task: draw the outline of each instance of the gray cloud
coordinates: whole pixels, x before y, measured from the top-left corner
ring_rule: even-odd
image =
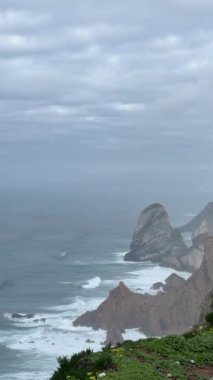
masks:
[[[208,133],[213,119],[210,93],[213,85],[213,30],[211,17],[213,10],[212,1],[205,0],[199,1],[166,0],[158,1],[128,0],[124,2],[120,0],[103,2],[99,0],[56,1],[0,0],[0,135],[2,139],[31,138],[73,133],[73,129],[80,128],[90,129],[138,128],[161,129],[163,135],[171,136],[193,132],[199,137],[202,129]]]

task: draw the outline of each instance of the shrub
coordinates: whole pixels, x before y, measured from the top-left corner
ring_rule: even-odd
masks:
[[[101,371],[115,369],[115,363],[114,361],[111,353],[110,350],[105,350],[101,352],[99,356],[96,360],[95,363],[95,367],[97,371]]]
[[[100,371],[105,371],[115,369],[116,367],[115,363],[113,359],[112,354],[109,348],[105,348],[101,353],[95,354],[89,349],[73,355],[70,359],[66,357],[61,357],[58,359],[59,367],[55,372],[51,378],[51,380],[87,380],[92,378],[96,378],[96,373]]]
[[[205,318],[206,322],[211,326],[213,326],[213,312],[211,312],[207,314]]]

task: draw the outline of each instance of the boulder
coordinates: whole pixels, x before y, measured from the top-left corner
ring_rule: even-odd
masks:
[[[165,284],[162,282],[157,282],[153,284],[151,288],[153,290],[160,290],[162,287],[162,290]]]
[[[181,285],[185,283],[186,280],[180,276],[174,273],[172,273],[166,280],[164,285],[163,286],[163,290],[169,292],[173,291],[180,287]]]
[[[151,289],[156,290],[162,289],[164,291],[169,292],[167,291],[172,291],[176,289],[184,283],[185,281],[182,277],[177,275],[178,274],[172,273],[165,281],[165,283],[160,282],[154,283]]]
[[[13,313],[11,317],[15,319],[31,319],[35,317],[35,315],[30,313],[29,314],[25,314]]]

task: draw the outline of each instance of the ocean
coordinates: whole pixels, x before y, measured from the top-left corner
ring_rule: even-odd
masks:
[[[0,194],[0,300],[0,380],[48,380],[57,366],[57,357],[73,353],[90,347],[94,350],[100,349],[105,338],[105,332],[83,327],[74,327],[71,322],[84,312],[96,308],[107,296],[110,290],[122,280],[131,289],[137,292],[150,292],[150,286],[157,281],[163,281],[173,270],[149,263],[125,263],[123,257],[128,248],[139,213],[149,200],[144,198],[140,205],[139,197],[131,197],[131,190],[119,194],[119,188],[89,189],[65,188],[61,190],[29,189],[1,189]],[[137,339],[145,336],[137,330],[131,330],[124,333],[124,338]],[[13,313],[23,314],[33,314],[33,318],[12,318]],[[185,220],[177,205],[176,220]],[[188,273],[181,273],[187,279]]]

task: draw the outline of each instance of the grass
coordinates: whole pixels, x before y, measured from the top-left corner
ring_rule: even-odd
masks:
[[[131,341],[125,341],[122,345],[115,347],[108,347],[97,353],[88,350],[74,355],[70,358],[59,358],[59,367],[52,376],[51,380],[92,380],[101,379],[100,374],[104,372],[105,376],[103,378],[106,380],[164,380],[169,378],[175,380],[204,380],[213,378],[213,328],[199,327],[197,330],[183,336],[170,336],[159,339],[155,338],[149,338],[135,342]]]

